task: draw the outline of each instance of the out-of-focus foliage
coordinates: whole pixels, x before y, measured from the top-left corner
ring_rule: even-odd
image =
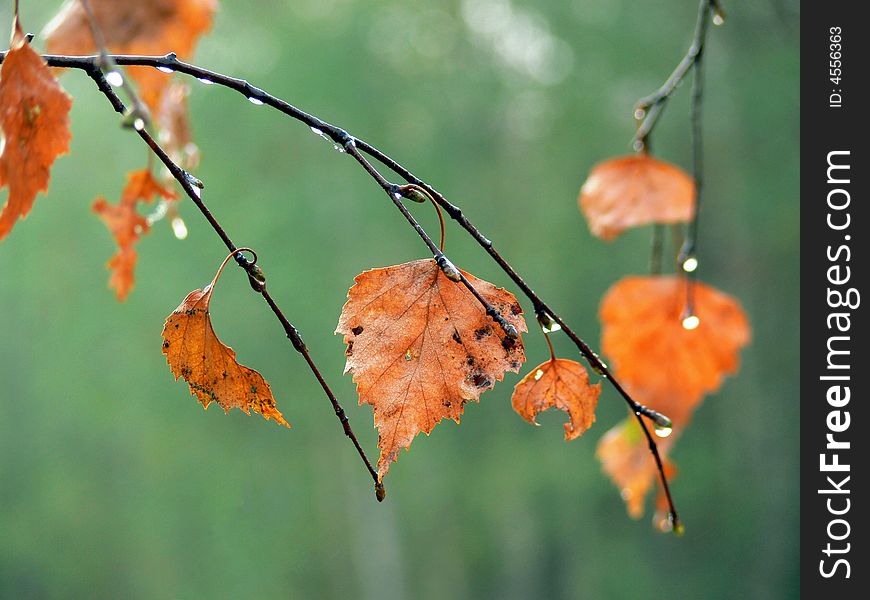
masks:
[[[169,373],[160,350],[162,321],[188,291],[206,285],[225,250],[187,201],[178,205],[191,233],[180,243],[162,221],[138,244],[137,286],[122,305],[106,287],[105,259],[114,251],[103,225],[88,210],[95,196],[118,197],[124,172],[144,166],[145,150],[81,73],[65,73],[62,84],[73,96],[71,153],[54,164],[50,192],[0,246],[0,595],[14,597],[478,598],[794,597],[797,593],[798,394],[798,3],[766,2],[727,4],[728,22],[710,33],[705,113],[707,170],[700,256],[703,279],[740,299],[754,327],[753,344],[744,351],[742,372],[705,401],[672,455],[681,468],[673,489],[688,533],[682,539],[653,533],[648,522],[631,521],[593,454],[599,436],[624,416],[624,403],[605,385],[592,429],[569,445],[552,432],[565,417],[554,410],[538,416],[543,428],[530,428],[510,410],[513,374],[466,411],[461,428],[445,423],[391,471],[387,501],[377,504],[368,477],[316,383],[238,269],[225,272],[213,310],[215,326],[245,361],[263,373],[295,425],[291,431],[237,413],[203,412]],[[630,149],[632,103],[657,87],[684,53],[695,18],[695,2],[461,0],[441,3],[417,1],[268,0],[256,4],[225,2],[199,47],[196,62],[250,81],[341,125],[399,158],[457,202],[529,280],[589,342],[598,348],[597,302],[613,281],[646,268],[650,229],[628,230],[617,247],[592,238],[576,207],[576,191],[594,163]],[[367,268],[424,257],[427,250],[373,182],[347,157],[301,126],[225,90],[195,83],[189,100],[206,200],[238,242],[256,248],[273,294],[297,326],[344,404],[365,448],[377,446],[370,408],[356,406],[352,380],[342,376],[344,344],[332,331],[354,276]],[[686,167],[689,160],[686,88],[670,104],[654,139],[656,156]],[[451,226],[447,249],[459,266],[500,286],[512,287],[481,250]],[[26,1],[22,21],[36,31],[58,6]],[[529,334],[525,348],[532,365],[548,356],[543,338]],[[414,212],[434,234],[438,229],[430,206]],[[572,357],[571,344],[554,337],[559,356]],[[0,23],[10,22],[8,2],[0,12]]]

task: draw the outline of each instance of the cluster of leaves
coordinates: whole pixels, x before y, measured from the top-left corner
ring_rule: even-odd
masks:
[[[372,405],[380,452],[375,472],[379,486],[392,464],[420,432],[428,434],[445,418],[459,422],[468,401],[477,401],[509,372],[518,373],[526,359],[522,336],[528,329],[516,296],[455,267],[444,259],[425,259],[367,271],[355,277],[335,330],[346,343],[346,369],[356,384],[360,404]],[[602,302],[603,348],[629,392],[653,409],[671,416],[674,430],[681,432],[704,395],[718,389],[723,376],[737,369],[737,353],[750,337],[745,317],[734,299],[683,276],[628,277],[614,285]],[[68,149],[70,99],[22,32],[16,13],[11,46],[0,72],[0,122],[5,142],[0,160],[0,185],[9,187],[9,197],[0,214],[0,240],[31,210],[36,193],[46,190],[52,161]],[[132,1],[92,0],[87,4],[69,0],[45,30],[50,52],[75,55],[95,53],[163,54],[168,48],[183,57],[191,53],[199,36],[209,29],[216,6],[215,0],[162,0]],[[259,373],[238,363],[234,351],[219,340],[210,322],[210,301],[222,269],[237,251],[226,258],[209,286],[191,292],[164,322],[162,349],[174,376],[186,380],[191,392],[206,409],[214,401],[227,412],[234,407],[290,427],[279,411],[268,383]],[[580,195],[580,204],[594,234],[610,240],[625,229],[649,223],[680,223],[691,219],[695,210],[694,181],[677,167],[641,154],[608,161],[594,168]],[[109,264],[111,286],[122,301],[133,287],[137,242],[159,216],[171,213],[178,196],[167,182],[153,176],[150,166],[131,173],[117,205],[98,197],[92,206],[119,245]],[[583,364],[556,356],[550,344],[550,358],[529,371],[513,388],[512,407],[523,419],[535,425],[537,414],[554,407],[567,413],[565,440],[575,440],[593,424],[602,384],[593,384]],[[173,161],[193,169],[198,159],[187,120],[187,88],[156,68],[130,68],[145,108],[140,126],[156,127]],[[638,515],[657,471],[636,423],[626,422],[606,433],[597,449],[605,470],[619,486],[632,514]],[[684,327],[686,291],[691,285],[695,328]],[[159,199],[162,205],[149,217],[140,214],[139,207]],[[674,436],[662,442],[662,455],[670,449]]]
[[[725,375],[737,372],[739,350],[749,342],[750,329],[745,315],[736,299],[693,279],[679,264],[680,275],[627,276],[614,284],[601,301],[600,316],[602,323],[602,351],[611,361],[611,368],[634,399],[670,418],[671,426],[657,431],[662,438],[658,445],[667,477],[672,478],[677,470],[667,457],[678,435],[683,432],[704,396],[719,389]],[[651,224],[679,224],[693,219],[697,205],[693,178],[678,167],[642,153],[611,159],[594,166],[582,188],[578,201],[593,234],[609,241],[628,228]],[[620,490],[632,517],[643,515],[645,498],[655,479],[657,470],[636,421],[631,416],[604,434],[596,451],[604,469]],[[667,500],[660,490],[654,522],[666,530],[669,526]]]
[[[71,136],[68,116],[72,101],[41,58],[31,47],[19,24],[16,10],[11,46],[0,73],[0,103],[5,144],[0,161],[0,186],[9,186],[9,197],[0,214],[0,239],[8,235],[17,220],[27,216],[38,192],[47,192],[50,166],[58,156],[68,151]],[[69,55],[86,55],[104,51],[115,53],[148,54],[171,48],[181,57],[190,56],[199,36],[210,28],[216,5],[216,0],[118,2],[111,0],[90,0],[94,23],[105,36],[104,49],[97,45],[85,5],[76,0],[68,0],[46,27],[43,34],[48,52]],[[149,167],[130,173],[118,204],[111,204],[101,197],[94,202],[93,209],[103,220],[118,245],[118,251],[109,261],[110,285],[123,302],[134,285],[134,271],[137,257],[134,247],[139,238],[147,233],[152,222],[167,215],[175,215],[173,203],[178,197],[168,186],[169,176],[162,182],[154,178]],[[143,102],[144,117],[159,130],[161,140],[173,159],[191,169],[198,163],[198,150],[192,142],[186,104],[189,88],[168,74],[149,67],[133,67],[128,70]],[[151,203],[155,197],[163,202],[148,218],[139,213],[138,203]]]

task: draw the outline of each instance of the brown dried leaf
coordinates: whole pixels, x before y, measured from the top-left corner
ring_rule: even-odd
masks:
[[[372,404],[381,452],[377,466],[381,481],[403,448],[408,448],[418,432],[429,433],[445,417],[458,422],[468,400],[478,401],[480,394],[502,379],[506,371],[517,372],[525,359],[521,338],[513,341],[487,316],[479,303],[465,287],[447,279],[433,259],[424,259],[389,267],[366,271],[355,278],[355,285],[350,288],[336,331],[344,336],[347,360],[345,372],[351,372],[362,404]],[[527,331],[521,308],[513,294],[464,272],[476,290],[494,306],[520,332]]]
[[[103,35],[108,50],[113,53],[128,54],[161,55],[174,51],[180,58],[190,58],[198,37],[210,29],[218,0],[89,0],[95,20]],[[48,52],[59,54],[83,55],[97,52],[88,23],[87,14],[78,0],[68,0],[44,30]],[[169,77],[150,67],[129,67],[128,73],[137,81],[142,99],[152,110],[156,110],[163,90]]]
[[[569,422],[564,424],[566,442],[575,439],[587,430],[595,420],[595,410],[601,390],[601,384],[590,385],[587,370],[579,362],[563,359],[552,359],[540,365],[527,374],[515,387],[512,397],[512,406],[517,413],[530,423],[537,425],[536,415],[554,406],[569,415]]]
[[[214,287],[223,268],[225,261],[210,284],[189,294],[175,311],[167,318],[162,335],[163,339],[163,352],[176,379],[183,377],[188,384],[192,395],[196,396],[205,409],[215,400],[227,413],[235,406],[249,415],[251,409],[268,419],[273,419],[280,424],[290,427],[278,410],[269,385],[259,372],[237,363],[235,352],[219,340],[213,329],[209,314],[209,305]]]
[[[102,197],[97,198],[92,206],[92,211],[102,219],[118,245],[118,252],[108,261],[107,266],[111,272],[109,286],[115,290],[118,300],[124,301],[134,285],[134,272],[137,256],[134,245],[150,228],[147,220],[137,212],[138,202],[151,203],[156,196],[168,200],[177,200],[177,195],[171,190],[164,187],[153,178],[149,168],[128,173],[128,180],[118,204],[114,205],[110,204]]]
[[[0,241],[8,234],[18,219],[26,217],[32,207],[37,193],[47,191],[50,175],[50,168],[57,156],[67,152],[71,136],[68,116],[72,101],[53,76],[40,56],[27,44],[16,16],[11,47],[0,69],[0,127],[2,131],[3,143],[0,158],[0,188],[9,186],[8,198],[0,213]]]
[[[695,204],[695,189],[693,179],[677,166],[641,154],[615,158],[598,164],[592,170],[582,187],[578,201],[593,234],[606,240],[615,239],[624,229],[653,223],[674,223],[688,221],[693,217]]]

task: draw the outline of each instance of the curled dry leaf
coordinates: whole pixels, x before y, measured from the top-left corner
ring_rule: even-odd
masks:
[[[16,16],[11,46],[0,69],[0,125],[3,141],[0,163],[0,188],[9,187],[8,199],[0,212],[0,241],[8,234],[18,219],[26,217],[32,208],[37,192],[46,192],[50,176],[50,168],[57,156],[67,152],[71,136],[68,116],[72,101],[51,73],[42,59],[27,43]]]
[[[137,256],[134,245],[141,237],[149,231],[149,225],[146,219],[137,212],[137,206],[139,202],[151,203],[156,196],[168,201],[177,199],[177,195],[172,191],[162,186],[153,178],[149,169],[130,172],[119,203],[115,205],[109,204],[104,197],[98,197],[91,208],[102,219],[118,245],[118,252],[108,261],[107,266],[111,272],[109,286],[114,289],[119,300],[124,301],[134,285],[134,272]]]
[[[554,358],[538,366],[525,376],[515,387],[512,397],[512,406],[517,413],[530,423],[537,425],[536,415],[554,406],[569,415],[569,422],[564,424],[566,442],[575,439],[587,430],[595,420],[595,411],[601,390],[601,384],[590,384],[587,371],[580,363],[570,360]]]
[[[489,389],[509,371],[518,372],[525,357],[521,338],[513,341],[487,316],[479,303],[464,286],[449,280],[432,259],[425,259],[390,267],[370,270],[359,275],[350,289],[336,331],[344,336],[347,358],[345,372],[351,372],[357,387],[360,404],[372,404],[379,440],[380,456],[376,467],[381,481],[402,449],[408,447],[419,432],[429,433],[444,417],[459,421],[468,400],[478,401],[480,394]],[[513,294],[464,272],[475,289],[495,307],[520,332],[527,331],[521,308]]]
[[[694,292],[694,313],[700,320],[697,328],[688,331],[682,325],[682,315],[685,308],[687,279],[676,276],[626,277],[616,283],[603,298],[600,313],[602,324],[602,349],[611,361],[613,370],[629,393],[638,401],[668,416],[673,422],[673,435],[659,441],[659,451],[664,460],[678,436],[690,421],[693,412],[706,394],[717,390],[726,375],[734,373],[739,367],[739,350],[750,341],[751,330],[743,310],[735,299],[703,283],[696,282]],[[656,477],[655,465],[637,424],[630,422],[611,429],[599,442],[598,453],[605,470],[621,490],[633,517],[642,514],[644,498]]]
[[[210,318],[209,306],[214,287],[225,265],[225,260],[212,282],[203,289],[198,289],[190,293],[181,304],[167,319],[162,333],[163,341],[162,350],[176,379],[182,376],[188,384],[192,395],[196,396],[205,409],[214,400],[227,412],[236,406],[249,415],[252,409],[267,419],[273,419],[280,424],[290,427],[278,410],[269,385],[259,372],[237,363],[235,352],[219,340],[213,329]]]
[[[688,221],[693,217],[695,206],[695,189],[693,179],[678,166],[641,154],[607,160],[594,167],[582,187],[578,201],[593,234],[606,240],[611,240],[628,228],[654,223],[674,223]]]
[[[94,18],[104,38],[108,50],[113,53],[128,54],[162,55],[173,51],[181,58],[190,58],[198,37],[210,29],[218,0],[90,0]],[[91,54],[97,51],[90,29],[86,12],[78,0],[68,0],[43,31],[48,51],[52,53],[76,55]],[[153,110],[157,109],[168,76],[150,67],[129,67],[129,74],[137,81],[142,99]]]

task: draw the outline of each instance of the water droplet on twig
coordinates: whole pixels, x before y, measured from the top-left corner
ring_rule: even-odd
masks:
[[[692,256],[688,256],[682,263],[682,267],[683,271],[689,273],[694,272],[698,268],[699,264],[698,259]]]
[[[120,87],[124,85],[124,79],[122,74],[118,71],[113,70],[107,73],[105,77],[107,82],[114,87]]]
[[[689,314],[683,318],[682,323],[682,327],[687,330],[692,330],[696,329],[699,325],[700,321],[699,317],[693,314]]]
[[[562,329],[561,325],[549,314],[545,312],[539,312],[535,315],[544,334],[545,333],[551,333]]]

